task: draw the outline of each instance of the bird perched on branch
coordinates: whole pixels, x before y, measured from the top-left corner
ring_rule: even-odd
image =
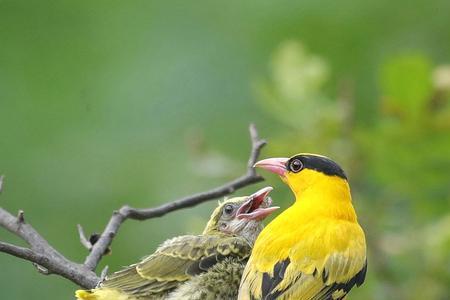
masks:
[[[257,162],[254,167],[259,167],[280,175],[282,180],[288,185],[295,195],[295,203],[284,211],[265,227],[257,239],[242,278],[238,299],[323,300],[333,300],[344,299],[347,293],[355,286],[361,285],[364,281],[367,267],[365,234],[357,221],[357,217],[352,204],[350,190],[345,173],[335,162],[326,157],[313,154],[301,154],[288,158],[271,158]]]
[[[271,207],[271,200],[268,195],[272,188],[266,187],[247,197],[237,197],[228,199],[220,203],[211,215],[210,219],[201,235],[188,235],[176,237],[166,241],[151,255],[145,258],[140,262],[108,276],[100,283],[98,288],[91,291],[80,290],[76,292],[76,298],[86,300],[126,300],[149,299],[236,299],[242,273],[254,243],[263,226],[261,221],[279,207]]]

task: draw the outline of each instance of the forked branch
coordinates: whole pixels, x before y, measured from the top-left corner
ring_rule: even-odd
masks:
[[[246,172],[244,175],[223,185],[204,192],[185,197],[151,208],[139,209],[126,205],[114,212],[102,233],[96,236],[86,237],[81,226],[77,225],[81,242],[90,252],[83,263],[77,263],[69,260],[51,246],[31,225],[26,223],[23,211],[21,211],[15,216],[0,207],[0,226],[8,230],[26,242],[29,247],[23,247],[0,241],[0,251],[31,262],[37,267],[38,271],[44,274],[54,274],[62,276],[82,287],[87,289],[95,287],[101,278],[95,274],[95,269],[103,256],[108,250],[121,225],[128,219],[145,220],[161,216],[174,211],[194,206],[201,203],[228,195],[241,188],[262,181],[262,177],[256,174],[253,166],[266,142],[258,137],[257,128],[250,124],[251,150]],[[3,187],[3,176],[0,176],[0,194]],[[104,278],[106,270],[101,274]]]

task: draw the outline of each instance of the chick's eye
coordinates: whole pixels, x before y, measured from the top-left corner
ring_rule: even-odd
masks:
[[[234,207],[231,205],[229,204],[225,206],[224,209],[224,213],[228,215],[229,215],[234,211]]]
[[[295,159],[291,161],[289,166],[291,171],[295,173],[300,172],[298,171],[302,170],[303,166],[302,162],[298,159]]]

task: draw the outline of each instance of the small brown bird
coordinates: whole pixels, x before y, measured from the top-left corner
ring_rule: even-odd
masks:
[[[271,200],[268,195],[272,188],[266,187],[248,197],[238,197],[227,199],[219,204],[212,214],[209,221],[201,235],[186,235],[173,238],[166,241],[151,255],[145,258],[140,262],[110,275],[95,289],[90,291],[80,290],[76,292],[77,299],[87,300],[119,300],[164,299],[170,300],[179,299],[236,299],[243,270],[254,243],[263,226],[261,221],[279,207],[271,207]]]

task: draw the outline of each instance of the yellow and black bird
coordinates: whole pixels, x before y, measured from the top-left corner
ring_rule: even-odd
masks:
[[[359,286],[364,282],[367,268],[365,235],[357,220],[346,175],[339,165],[327,157],[313,154],[299,154],[289,158],[272,158],[259,161],[254,165],[280,175],[282,180],[288,185],[295,195],[295,203],[279,215],[263,229],[256,241],[242,278],[238,299],[323,300],[342,300],[354,286]]]
[[[247,197],[236,197],[225,200],[214,210],[206,227],[201,235],[188,235],[176,237],[166,241],[151,255],[145,258],[140,262],[110,275],[95,289],[90,291],[80,290],[76,292],[77,299],[87,300],[122,300],[165,299],[169,300],[180,299],[236,299],[242,273],[254,243],[263,226],[261,221],[279,207],[271,207],[271,200],[268,195],[272,188],[266,187]]]

